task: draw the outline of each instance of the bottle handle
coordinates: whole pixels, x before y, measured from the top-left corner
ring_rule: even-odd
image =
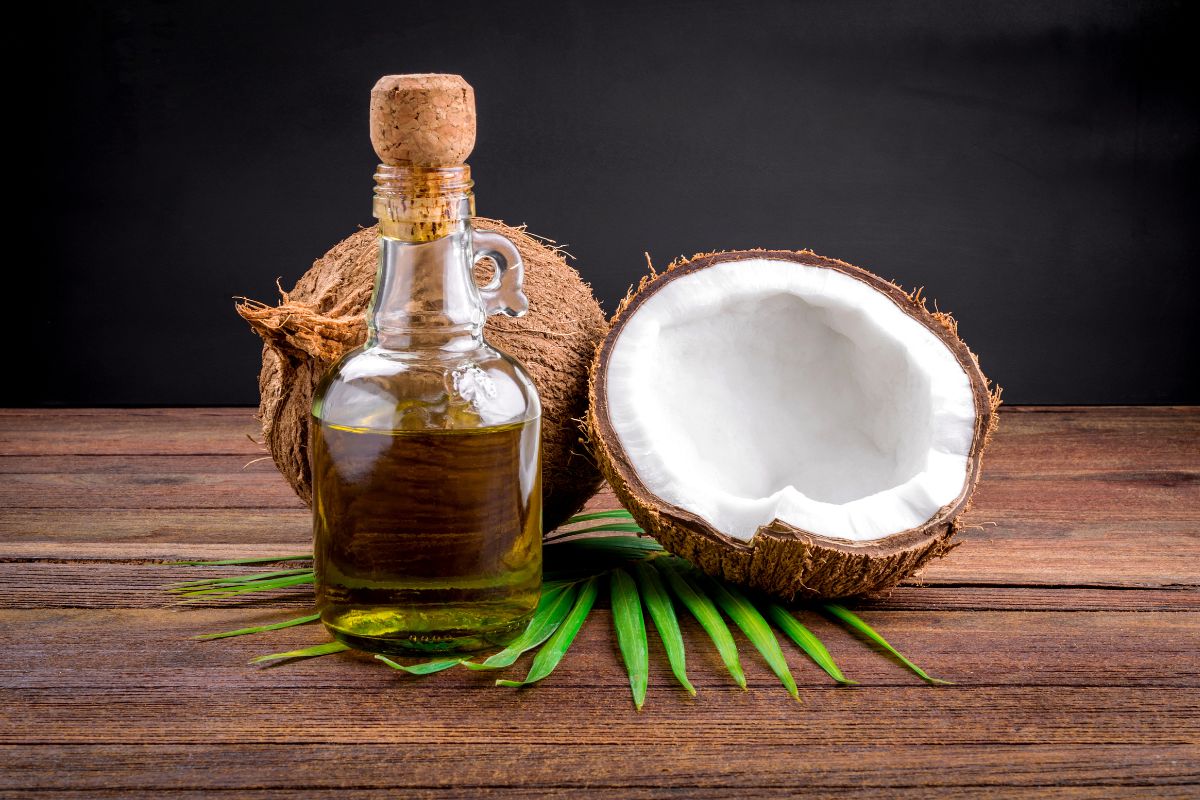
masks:
[[[497,233],[472,230],[473,266],[486,257],[497,266],[488,284],[478,287],[487,315],[501,313],[513,317],[522,316],[528,309],[528,301],[523,291],[523,281],[524,265],[518,250],[509,239]]]

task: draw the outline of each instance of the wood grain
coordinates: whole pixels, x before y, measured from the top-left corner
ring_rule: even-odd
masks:
[[[70,558],[70,549],[63,547],[54,559],[0,561],[0,592],[6,608],[159,608],[169,601],[163,589],[172,584],[204,578],[261,572],[272,567],[215,568],[172,566],[150,561],[139,563],[124,561],[96,564],[96,559]],[[884,610],[1018,610],[1022,611],[1105,610],[1200,611],[1200,588],[1183,586],[1167,588],[1139,589],[1128,587],[1086,588],[1054,586],[930,586],[902,586],[885,596],[862,601],[860,607]],[[305,602],[306,590],[288,590],[273,596],[273,602],[289,606]],[[275,554],[302,553],[306,547],[297,544],[291,551],[275,547]],[[226,600],[190,605],[229,605]],[[213,549],[209,554],[215,558],[234,549],[226,548],[223,553]],[[135,555],[140,549],[132,545],[128,551]]]
[[[183,609],[168,605],[163,586],[215,572],[164,561],[304,552],[310,518],[273,469],[250,438],[255,422],[245,409],[0,410],[0,794],[34,791],[38,797],[262,797],[282,794],[318,797],[662,797],[895,796],[1196,797],[1200,792],[1200,478],[1200,410],[1189,408],[1005,409],[963,545],[895,593],[860,604],[860,614],[926,668],[956,685],[933,689],[816,611],[798,611],[860,687],[836,688],[790,643],[783,644],[804,703],[791,702],[754,650],[742,640],[748,691],[732,686],[706,638],[688,619],[682,621],[696,700],[679,690],[652,635],[649,697],[643,713],[632,709],[605,607],[597,609],[559,669],[537,689],[517,691],[490,686],[492,676],[453,671],[415,680],[353,653],[259,669],[246,663],[254,655],[324,640],[316,625],[212,643],[193,640],[196,634],[285,619],[306,612],[311,598],[301,589],[236,608],[214,603]],[[604,492],[589,507],[613,507]]]
[[[885,611],[871,609],[861,615],[936,676],[956,682],[956,687],[928,689],[902,666],[815,612],[800,612],[800,619],[820,637],[847,674],[864,685],[851,690],[838,689],[789,642],[783,647],[800,686],[844,692],[875,692],[882,685],[913,688],[937,704],[980,687],[1127,688],[1131,687],[1196,688],[1200,665],[1194,656],[1200,647],[1200,612],[1042,612]],[[0,611],[0,669],[5,688],[47,690],[97,688],[101,699],[131,680],[140,689],[210,691],[218,674],[223,691],[256,691],[283,683],[289,689],[310,685],[332,692],[349,673],[329,672],[333,664],[369,663],[369,657],[347,654],[271,668],[240,669],[254,656],[325,642],[329,638],[316,625],[221,641],[194,641],[193,635],[288,619],[309,612],[307,607],[260,606],[240,609],[21,609]],[[564,693],[587,686],[574,703],[583,709],[594,702],[585,695],[609,687],[615,693],[601,704],[613,718],[643,719],[632,711],[611,633],[611,619],[606,609],[596,609],[570,653],[553,675],[536,689],[516,693],[491,687],[487,674],[449,672],[417,680],[385,669],[362,671],[346,689],[408,687],[404,701],[422,703],[420,693],[438,688],[486,690],[489,705],[505,705],[503,698],[514,694],[536,704],[543,691],[558,686]],[[743,696],[730,681],[711,643],[684,618],[690,676],[701,691]],[[709,707],[676,689],[656,641],[651,643],[653,691],[648,702],[652,711]],[[29,671],[21,633],[34,628],[54,644],[60,658]],[[752,684],[785,695],[778,681],[737,632],[743,646],[743,666]],[[1154,649],[1130,637],[1131,620],[1153,632]],[[71,639],[85,622],[92,634],[84,639]],[[325,714],[325,708],[297,709],[298,714]],[[550,704],[537,713],[558,714],[563,708]],[[208,713],[224,700],[214,694]],[[926,710],[919,703],[910,711],[917,716]],[[83,722],[85,709],[69,711]],[[845,721],[852,726],[867,724],[862,719]],[[125,707],[137,700],[121,697]],[[107,735],[89,730],[87,737]]]

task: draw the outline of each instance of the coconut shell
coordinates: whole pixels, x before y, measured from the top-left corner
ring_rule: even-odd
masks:
[[[586,412],[588,370],[592,356],[608,327],[604,315],[587,284],[554,247],[520,230],[491,219],[475,218],[475,228],[504,235],[515,244],[525,264],[524,287],[530,310],[522,317],[489,316],[485,329],[486,340],[520,362],[534,381],[542,403],[543,514],[545,530],[552,530],[577,511],[596,490],[602,481],[582,442],[581,422]],[[365,311],[372,292],[377,266],[378,230],[375,226],[361,230],[334,246],[303,275],[291,291],[281,290],[281,303],[271,306],[245,299],[236,310],[264,340],[259,412],[265,442],[279,470],[304,503],[311,504],[311,478],[308,450],[313,392],[325,371],[347,351],[363,343],[366,335]],[[486,261],[477,267],[477,277],[484,283],[492,272]]]
[[[669,551],[685,558],[709,575],[783,598],[843,598],[879,592],[894,586],[929,562],[952,549],[961,514],[966,511],[980,476],[983,451],[998,422],[999,389],[991,390],[975,356],[959,338],[955,321],[945,312],[929,311],[919,292],[909,294],[894,284],[853,265],[805,251],[750,250],[698,255],[672,264],[664,272],[648,276],[623,300],[593,361],[589,389],[588,427],[590,442],[602,473],[636,521]],[[836,270],[878,289],[945,343],[969,377],[975,401],[976,425],[969,457],[968,477],[961,493],[920,527],[872,541],[854,541],[813,534],[777,520],[760,528],[748,542],[722,534],[696,515],[658,499],[642,484],[609,420],[606,393],[606,369],[611,352],[625,325],[642,303],[672,280],[720,262],[752,258],[770,258]]]

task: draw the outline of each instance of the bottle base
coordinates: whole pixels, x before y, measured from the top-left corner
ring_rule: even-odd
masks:
[[[468,653],[505,646],[523,632],[532,617],[532,612],[520,617],[484,627],[427,627],[413,629],[402,626],[379,626],[345,625],[346,620],[321,619],[324,625],[334,639],[354,649],[371,653],[395,655]]]

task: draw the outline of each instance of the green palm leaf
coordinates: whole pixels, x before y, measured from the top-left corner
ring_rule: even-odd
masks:
[[[534,658],[529,672],[524,681],[497,680],[496,685],[501,686],[518,687],[533,684],[547,677],[558,665],[575,638],[591,610],[598,592],[598,578],[594,576],[584,582],[568,615]]]
[[[402,665],[384,655],[376,654],[375,658],[393,668],[414,675],[428,675],[448,669],[463,663],[463,658],[452,658],[438,659],[412,665]]]
[[[857,685],[857,681],[847,680],[822,642],[781,605],[772,602],[767,608],[768,614],[778,627],[833,679],[839,683],[846,685]]]
[[[611,510],[579,514],[574,516],[567,520],[565,525],[569,525],[598,519],[617,518],[632,519],[632,514],[624,509],[613,509]]]
[[[623,569],[612,570],[610,577],[610,588],[612,615],[618,643],[628,673],[635,706],[640,711],[644,703],[648,681],[648,645],[644,620],[637,586],[632,577]]]
[[[634,572],[641,590],[642,598],[663,644],[672,671],[678,681],[693,697],[697,694],[686,674],[686,660],[684,644],[672,601],[658,571],[642,561],[633,565]]]
[[[631,536],[611,536],[609,537],[595,537],[575,539],[548,544],[544,551],[548,559],[577,556],[583,553],[605,552],[620,556],[631,555],[636,556],[656,552],[662,552],[664,548],[654,539]]]
[[[643,534],[643,529],[635,523],[623,522],[613,522],[586,528],[563,531],[544,537],[543,542],[548,545],[560,543],[582,534],[602,532],[630,533]]]
[[[250,661],[254,664],[259,664],[276,661],[317,657],[344,651],[350,649],[347,645],[337,641],[332,641],[311,647],[256,657]]]
[[[302,574],[312,574],[312,568],[297,568],[245,575],[210,578],[184,582],[168,587],[168,591],[177,593],[194,591],[202,587],[214,587],[243,584]]]
[[[744,689],[748,688],[738,656],[736,645],[729,630],[712,600],[698,590],[684,578],[673,562],[665,559],[656,559],[652,565],[658,568],[675,595],[691,613],[712,639],[726,667],[738,685]]]
[[[204,634],[193,637],[199,640],[212,640],[283,629],[290,627],[312,623],[319,620],[319,613],[309,615],[277,623],[243,628],[235,630],[217,633]]]
[[[737,590],[718,581],[705,577],[704,582],[710,589],[719,605],[756,647],[792,697],[799,700],[797,687],[778,642],[766,620],[752,603]]]
[[[613,522],[570,531],[565,534],[573,536],[579,534],[610,531],[613,532],[636,533],[644,533],[641,527],[635,523],[630,522],[626,523]]]
[[[629,561],[645,558],[662,552],[661,545],[650,539],[643,539],[631,536],[612,536],[577,539],[550,543],[545,547],[544,580],[567,580],[575,582],[606,572],[613,568],[627,565]]]
[[[179,596],[183,598],[180,603],[185,604],[204,600],[219,599],[250,593],[273,590],[312,583],[314,579],[312,571],[305,571],[301,574],[243,583],[224,584],[205,589],[191,589],[179,592]]]
[[[524,653],[536,647],[546,641],[560,625],[572,606],[576,593],[573,585],[567,585],[543,594],[528,627],[512,642],[504,649],[479,663],[464,660],[463,665],[472,670],[498,669],[510,666]]]
[[[173,565],[196,566],[216,566],[245,565],[312,560],[312,553],[303,553],[305,554],[266,557],[212,560],[188,560],[168,562]]]
[[[953,685],[951,682],[932,677],[898,651],[879,634],[857,616],[842,606],[835,604],[825,604],[826,611],[844,623],[853,630],[861,634],[896,657],[900,662],[928,683],[938,685]]]
[[[637,709],[643,706],[648,680],[648,656],[643,604],[655,625],[676,679],[692,696],[697,692],[687,677],[684,644],[672,596],[684,604],[713,641],[727,669],[739,685],[746,688],[736,644],[721,613],[722,609],[756,646],[794,698],[799,696],[782,652],[764,614],[834,680],[847,685],[855,683],[846,679],[821,641],[780,604],[768,602],[761,611],[736,589],[699,575],[686,560],[667,554],[655,540],[627,535],[575,538],[577,533],[644,533],[626,510],[618,509],[575,515],[568,524],[608,520],[601,524],[547,538],[546,566],[540,602],[526,630],[504,649],[476,664],[461,658],[443,658],[405,666],[383,655],[376,658],[393,668],[414,675],[427,675],[460,665],[476,670],[510,667],[522,654],[540,646],[524,681],[498,680],[496,685],[523,686],[534,684],[552,673],[576,638],[596,599],[600,577],[610,574],[614,625]],[[182,603],[219,600],[313,583],[312,568],[288,568],[253,574],[187,581],[168,588]],[[899,661],[930,684],[949,683],[929,676],[848,609],[831,603],[822,610]],[[252,659],[257,664],[322,656],[350,649],[335,641]],[[317,613],[285,621],[196,636],[200,639],[218,639],[276,630],[317,622]],[[233,566],[313,560],[308,553],[273,557],[173,562],[182,565]]]

